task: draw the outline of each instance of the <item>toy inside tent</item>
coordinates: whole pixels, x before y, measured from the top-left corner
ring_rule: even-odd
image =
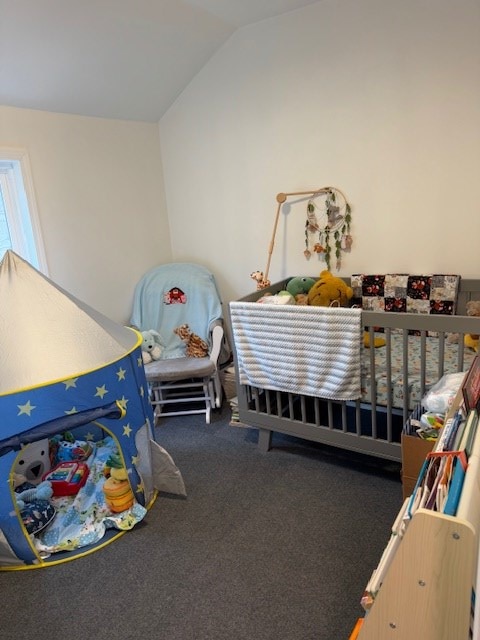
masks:
[[[15,254],[8,252],[0,266],[0,320],[5,330],[0,337],[2,358],[0,374],[0,413],[3,419],[0,434],[0,570],[36,568],[70,560],[92,552],[111,542],[143,520],[160,490],[185,496],[183,479],[170,455],[153,439],[153,417],[141,354],[141,335],[135,331],[118,325],[69,295]],[[6,342],[12,334],[8,329],[14,325],[21,331],[28,343],[37,345],[28,351],[29,359],[15,352]],[[51,497],[40,496],[40,489],[46,485]]]

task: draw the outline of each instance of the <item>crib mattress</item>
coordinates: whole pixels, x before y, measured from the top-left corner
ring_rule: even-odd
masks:
[[[362,402],[372,403],[372,385],[376,392],[376,404],[386,406],[388,396],[387,373],[387,350],[385,346],[374,349],[375,361],[375,375],[373,381],[370,371],[370,350],[365,348],[362,351],[361,376],[361,398]],[[411,334],[408,338],[408,361],[409,365],[408,384],[408,409],[413,410],[423,397],[421,385],[421,336]],[[391,371],[392,407],[402,409],[404,401],[403,350],[403,335],[392,333],[391,338]],[[426,340],[426,385],[427,389],[438,381],[439,377],[438,365],[439,355],[439,341],[437,337],[429,336]],[[443,374],[453,373],[457,372],[458,344],[444,342],[445,353]],[[464,350],[464,371],[468,370],[476,354],[468,349]],[[386,337],[380,332],[376,337]]]

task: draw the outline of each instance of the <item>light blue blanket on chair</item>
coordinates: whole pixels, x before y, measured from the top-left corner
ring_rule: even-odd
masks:
[[[185,356],[185,345],[174,333],[174,329],[186,322],[192,331],[209,343],[209,328],[212,323],[223,318],[221,301],[214,277],[207,269],[199,265],[188,263],[170,263],[153,268],[145,274],[135,288],[131,324],[141,331],[154,329],[160,334],[164,347],[162,357],[167,359]]]

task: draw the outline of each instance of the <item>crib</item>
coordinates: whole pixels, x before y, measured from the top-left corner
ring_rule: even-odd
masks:
[[[239,372],[239,332],[242,328],[243,318],[257,312],[261,306],[267,323],[271,321],[270,314],[278,313],[273,305],[260,305],[255,302],[267,292],[274,294],[284,289],[290,277],[229,304],[229,322],[233,340],[239,421],[243,424],[259,430],[258,445],[265,453],[271,448],[274,433],[280,433],[319,443],[395,461],[401,461],[401,433],[412,412],[417,408],[428,389],[445,374],[467,371],[476,353],[464,346],[463,335],[479,333],[480,318],[466,316],[467,301],[480,299],[480,279],[460,279],[456,296],[455,315],[430,315],[419,313],[387,313],[360,309],[359,358],[360,391],[357,398],[337,400],[316,395],[251,383]],[[373,339],[380,336],[385,341],[384,346],[375,348]],[[365,333],[370,337],[370,346],[363,346]],[[243,311],[239,318],[238,308]],[[315,339],[308,335],[305,340]],[[343,278],[349,284],[350,278]]]

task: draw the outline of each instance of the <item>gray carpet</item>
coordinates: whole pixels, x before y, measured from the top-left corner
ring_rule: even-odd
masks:
[[[227,406],[206,425],[202,416],[167,418],[156,431],[158,441],[169,451],[185,477],[188,498],[160,496],[142,523],[115,542],[94,553],[68,563],[32,571],[0,572],[1,613],[0,636],[4,640],[53,640],[71,638],[118,640],[148,638],[175,640],[346,640],[362,610],[359,603],[362,592],[381,554],[402,501],[399,465],[278,435],[273,438],[274,449],[265,455],[258,451],[256,430],[230,427]]]

